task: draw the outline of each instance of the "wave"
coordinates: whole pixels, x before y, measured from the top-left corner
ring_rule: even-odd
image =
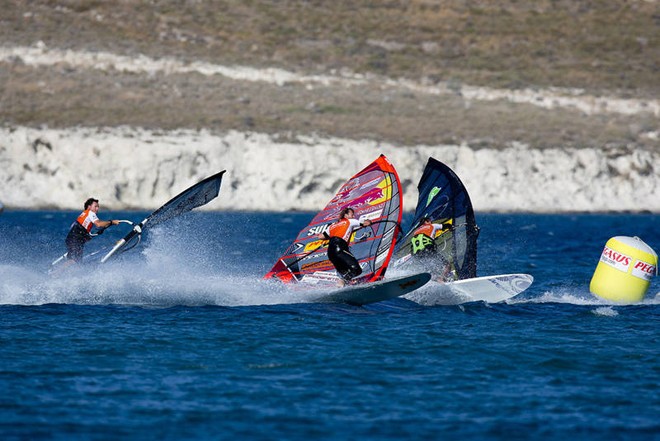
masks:
[[[660,293],[652,294],[648,292],[642,302],[635,303],[628,305],[624,305],[601,298],[591,294],[586,287],[581,289],[573,287],[560,288],[556,289],[542,292],[541,294],[530,297],[521,295],[511,299],[507,302],[512,304],[521,303],[552,303],[567,304],[583,306],[621,306],[656,305],[660,304]]]
[[[314,294],[293,290],[279,282],[263,280],[257,269],[240,264],[252,257],[241,254],[238,250],[226,249],[220,244],[208,244],[209,239],[198,235],[176,236],[170,229],[156,228],[150,232],[150,238],[144,246],[113,262],[99,266],[76,268],[53,277],[46,274],[43,268],[36,268],[29,263],[15,264],[0,264],[0,305],[15,305],[75,304],[80,305],[131,305],[148,307],[195,306],[222,306],[226,307],[310,303]],[[523,304],[564,304],[596,307],[595,314],[607,315],[620,305],[593,296],[586,286],[547,284],[537,279],[525,292],[498,304],[515,306]],[[400,307],[441,306],[475,303],[465,295],[443,291],[441,299],[407,296],[408,300],[397,303]],[[660,293],[653,289],[639,305],[660,305]],[[214,248],[214,254],[199,251]]]
[[[284,287],[249,276],[237,275],[218,275],[200,274],[180,270],[170,271],[165,267],[158,268],[148,267],[137,268],[129,265],[117,264],[89,270],[76,270],[54,277],[26,268],[9,265],[0,265],[0,276],[3,280],[0,290],[0,304],[34,306],[54,303],[84,305],[122,305],[151,307],[192,306],[239,306],[296,303],[305,303],[305,295],[301,293],[293,293]]]
[[[121,305],[151,307],[193,306],[222,306],[226,307],[310,303],[312,299],[310,293],[292,290],[278,282],[266,281],[253,275],[237,274],[209,274],[163,266],[156,268],[150,265],[141,267],[123,263],[85,271],[77,271],[57,277],[50,277],[42,272],[27,268],[10,265],[0,265],[0,278],[4,281],[0,287],[0,304],[34,306],[54,303],[84,305]],[[580,292],[558,290],[537,295],[518,296],[500,303],[500,305],[544,304],[548,303],[598,307],[593,312],[598,315],[616,315],[614,308],[623,306]],[[431,304],[416,301],[415,306],[448,306],[475,303],[459,293],[453,296],[444,293],[442,301]],[[631,306],[660,304],[660,295],[647,295],[644,301]]]

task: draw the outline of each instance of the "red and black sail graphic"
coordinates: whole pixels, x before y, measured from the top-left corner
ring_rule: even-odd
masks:
[[[350,250],[362,267],[362,275],[356,280],[362,282],[374,281],[382,278],[392,255],[399,230],[402,213],[402,194],[400,181],[395,168],[382,154],[378,159],[344,183],[337,193],[300,233],[264,278],[276,278],[286,282],[306,281],[311,283],[336,280],[337,276],[333,266],[327,257],[327,241],[321,238],[331,224],[337,220],[342,209],[350,206],[355,212],[355,218],[363,221],[369,219],[373,224],[355,231],[349,241]]]

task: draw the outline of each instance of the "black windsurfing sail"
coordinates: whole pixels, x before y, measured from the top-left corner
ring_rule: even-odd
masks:
[[[392,268],[403,268],[410,266],[431,266],[431,268],[422,268],[441,276],[457,279],[476,278],[477,260],[477,238],[479,233],[470,199],[466,189],[459,178],[449,167],[430,157],[418,185],[419,197],[411,228],[397,246],[393,260]],[[437,232],[432,244],[433,254],[422,259],[416,259],[416,254],[425,248],[429,239],[417,233],[424,217],[430,218],[431,222],[451,227]],[[432,261],[429,265],[429,256]]]
[[[222,171],[210,177],[209,177],[185,190],[158,209],[138,224],[135,224],[132,230],[123,238],[101,259],[101,263],[104,263],[114,255],[132,248],[136,245],[143,231],[146,226],[152,227],[162,223],[189,211],[197,207],[203,206],[218,196],[223,175],[227,171]]]

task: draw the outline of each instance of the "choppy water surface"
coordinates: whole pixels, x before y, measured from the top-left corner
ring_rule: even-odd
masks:
[[[403,299],[362,307],[308,303],[303,293],[292,293],[260,279],[312,215],[308,213],[192,213],[147,233],[142,244],[115,264],[54,278],[44,275],[50,261],[64,252],[63,239],[75,212],[4,212],[0,218],[0,439],[267,439],[533,439],[660,439],[659,280],[654,278],[644,302],[631,306],[614,305],[592,297],[587,288],[605,241],[616,235],[638,236],[659,251],[657,215],[476,215],[482,231],[479,241],[479,275],[519,272],[533,274],[536,282],[524,293],[504,304],[471,303],[454,306],[422,306]],[[88,244],[88,251],[112,243],[126,231],[117,226]],[[143,219],[147,213],[101,213],[101,218]]]

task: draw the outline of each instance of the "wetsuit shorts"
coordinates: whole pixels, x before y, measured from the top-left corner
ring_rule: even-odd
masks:
[[[348,243],[340,237],[331,237],[329,241],[327,257],[335,267],[338,273],[344,280],[348,281],[361,274],[362,270],[356,258],[350,253]]]
[[[79,263],[82,261],[84,245],[91,237],[85,228],[75,221],[65,239],[66,248],[68,253],[67,257]]]

